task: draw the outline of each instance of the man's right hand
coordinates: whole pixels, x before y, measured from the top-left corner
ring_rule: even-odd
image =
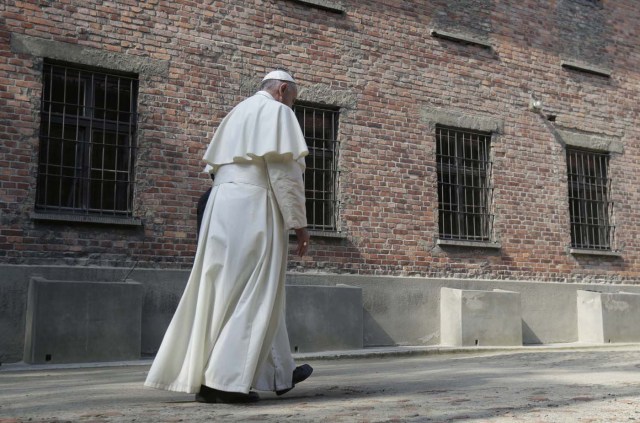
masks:
[[[300,257],[302,257],[308,252],[310,240],[310,236],[306,228],[297,228],[299,229],[294,229],[296,233],[298,244],[296,250],[296,254]]]

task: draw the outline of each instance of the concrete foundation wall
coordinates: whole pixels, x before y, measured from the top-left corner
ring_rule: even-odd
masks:
[[[589,291],[577,291],[578,324],[579,340],[583,342],[595,343],[628,342],[640,342],[640,294],[620,292],[612,293],[605,293]]]
[[[58,266],[0,266],[0,362],[13,362],[22,360],[25,342],[25,326],[27,318],[27,301],[31,277],[39,277],[49,280],[105,282],[123,282],[126,278],[135,280],[141,284],[142,305],[141,328],[141,351],[142,355],[155,353],[178,303],[189,275],[189,271],[149,269],[138,269],[129,273],[130,269],[124,268]]]
[[[509,346],[522,345],[522,333],[520,293],[502,290],[466,290],[447,288],[441,288],[440,327],[441,331],[440,340],[441,345],[456,346]]]
[[[310,352],[327,350],[358,349],[363,348],[363,323],[362,292],[361,288],[344,286],[307,286],[287,285],[286,290],[287,303],[286,308],[287,328],[292,352]]]
[[[122,282],[52,281],[39,278],[32,278],[29,286],[26,318],[24,361],[31,364],[52,363],[65,363],[131,360],[140,358],[142,286],[132,281]]]
[[[571,284],[538,282],[415,278],[290,273],[287,280],[288,285],[334,286],[342,284],[362,289],[363,346],[420,345],[440,345],[440,291],[442,287],[482,290],[501,289],[521,293],[522,335],[524,344],[540,344],[578,341],[577,290],[591,290],[603,292],[616,292],[621,291],[640,293],[640,285]],[[21,361],[24,347],[28,284],[32,275],[54,280],[122,281],[130,269],[57,266],[9,266],[0,266],[0,362]],[[135,269],[127,277],[142,284],[143,291],[141,349],[143,355],[155,353],[179,300],[190,271],[150,269]]]
[[[364,324],[364,346],[413,345],[439,345],[441,341],[440,336],[440,290],[444,287],[474,290],[486,290],[501,289],[520,293],[522,322],[522,334],[523,344],[539,344],[577,342],[578,338],[576,295],[578,290],[588,289],[603,292],[613,292],[624,291],[640,293],[640,287],[632,285],[575,284],[515,281],[376,277],[367,276],[333,275],[289,274],[289,282],[296,284],[344,284],[363,288]]]

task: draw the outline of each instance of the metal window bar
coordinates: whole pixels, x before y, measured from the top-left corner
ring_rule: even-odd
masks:
[[[438,179],[439,231],[439,239],[485,242],[490,240],[493,223],[493,216],[490,210],[492,191],[490,180],[491,163],[489,154],[491,135],[487,133],[467,131],[458,129],[436,126],[436,155]]]
[[[609,163],[609,154],[577,149],[566,148],[567,162],[568,186],[571,235],[571,246],[578,249],[611,250],[614,240],[615,228],[612,224],[612,218],[613,204],[610,200],[609,195],[611,184],[608,167]]]
[[[306,168],[304,176],[308,227],[313,230],[336,232],[337,228],[339,206],[338,201],[338,165],[339,143],[337,139],[339,109],[322,106],[317,106],[305,104],[296,104],[293,108],[307,142],[309,153],[306,159]]]
[[[136,112],[138,80],[134,77],[110,72],[78,68],[72,65],[45,61],[43,73],[43,93],[41,105],[40,149],[36,209],[40,211],[92,214],[130,217],[133,211],[135,139],[137,117]]]

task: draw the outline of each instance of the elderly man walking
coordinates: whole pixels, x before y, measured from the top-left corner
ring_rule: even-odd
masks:
[[[303,176],[308,149],[298,122],[291,108],[297,96],[297,86],[290,74],[281,69],[265,75],[259,92],[237,105],[220,124],[204,156],[208,169],[215,174],[212,190],[204,211],[193,268],[183,295],[144,384],[154,388],[197,394],[196,401],[215,403],[255,402],[260,398],[252,389],[285,393],[310,376],[313,369],[307,364],[296,367],[292,357],[285,322],[285,275],[288,250],[288,231],[293,228],[297,236],[296,252],[300,257],[307,253],[309,245],[305,207]]]

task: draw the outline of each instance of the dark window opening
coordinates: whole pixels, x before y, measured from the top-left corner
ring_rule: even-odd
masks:
[[[43,70],[43,92],[41,104],[41,122],[36,207],[38,211],[105,215],[131,217],[133,206],[135,142],[137,117],[136,113],[138,82],[136,77],[107,71],[90,70],[46,61]]]
[[[439,238],[448,240],[479,241],[483,242],[490,241],[493,217],[490,211],[490,200],[492,190],[489,179],[491,163],[489,157],[489,151],[491,135],[486,133],[465,131],[451,128],[436,127],[436,152],[438,183],[439,229]]]
[[[611,182],[608,171],[609,153],[600,153],[577,149],[567,148],[567,163],[571,233],[571,244],[573,248],[600,250],[611,250],[614,232],[614,227],[611,222],[613,204],[609,199],[610,186]]]
[[[306,170],[304,174],[307,216],[309,229],[324,231],[337,231],[338,209],[337,193],[338,189],[338,161],[339,143],[337,139],[339,108],[301,104],[295,104],[294,111],[301,127],[307,143],[309,154],[306,158]]]

